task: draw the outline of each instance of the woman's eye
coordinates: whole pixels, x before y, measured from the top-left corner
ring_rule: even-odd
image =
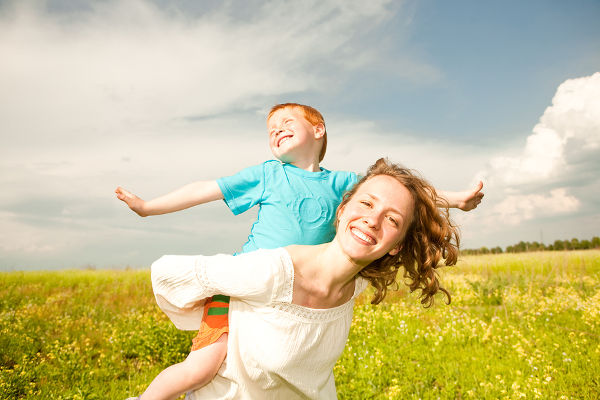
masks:
[[[395,218],[391,217],[388,217],[388,219],[392,225],[397,227],[398,225],[398,223]]]
[[[370,207],[371,205],[371,203],[367,201],[361,201],[361,204],[366,205],[364,206]]]

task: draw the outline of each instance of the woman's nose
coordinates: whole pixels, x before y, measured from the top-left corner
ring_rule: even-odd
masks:
[[[363,218],[363,222],[368,226],[373,229],[377,229],[379,226],[379,220],[378,216],[373,213],[371,213]]]

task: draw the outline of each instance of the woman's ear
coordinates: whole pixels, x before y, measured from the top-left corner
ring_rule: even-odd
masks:
[[[399,243],[388,253],[389,255],[394,256],[398,254],[402,248],[402,243]]]
[[[342,214],[345,207],[345,205],[346,204],[338,206],[338,207],[336,211],[336,220],[335,218],[336,226],[336,230],[337,228],[338,223],[339,225],[339,221],[341,214]]]

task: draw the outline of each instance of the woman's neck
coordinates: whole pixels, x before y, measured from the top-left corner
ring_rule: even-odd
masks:
[[[338,243],[335,241],[317,246],[289,246],[287,249],[293,261],[295,274],[293,303],[314,308],[328,308],[343,304],[351,298],[354,292],[354,279],[363,267],[352,261],[342,250]]]

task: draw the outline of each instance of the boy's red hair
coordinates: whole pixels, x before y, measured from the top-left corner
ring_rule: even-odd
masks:
[[[327,135],[325,122],[323,117],[321,113],[313,107],[301,104],[295,103],[285,103],[281,104],[278,104],[272,107],[268,115],[267,122],[275,112],[281,109],[288,108],[298,108],[302,110],[304,114],[305,119],[313,126],[320,124],[322,124],[325,129],[322,146],[319,157],[319,162],[321,162],[325,156],[327,144]]]

